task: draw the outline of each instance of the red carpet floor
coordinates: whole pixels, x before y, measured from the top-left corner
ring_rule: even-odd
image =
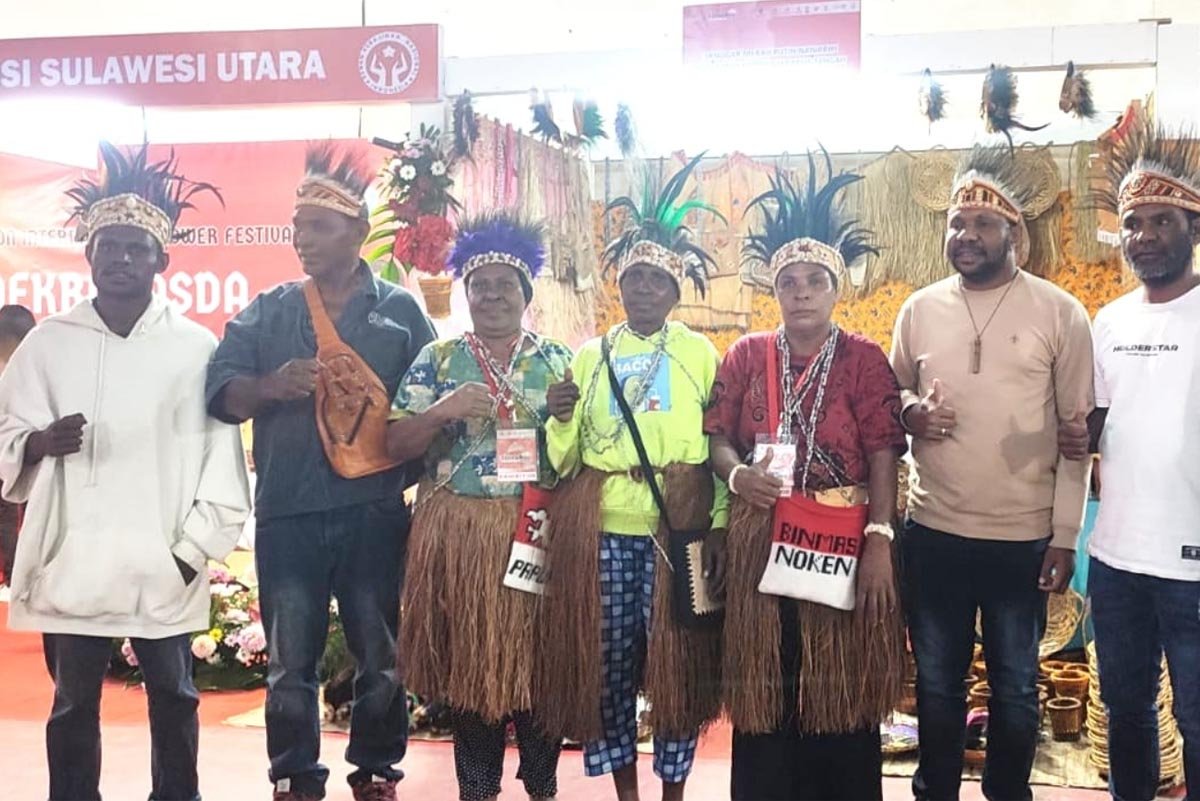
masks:
[[[0,801],[34,801],[45,797],[46,783],[43,728],[53,692],[41,657],[40,636],[0,630]],[[234,728],[221,723],[230,716],[251,710],[262,703],[262,691],[242,693],[206,693],[201,704],[200,788],[206,801],[243,801],[271,798],[266,780],[265,736],[263,730]],[[104,760],[102,790],[107,801],[138,801],[149,794],[149,743],[144,694],[138,689],[111,682],[105,688],[102,710]],[[426,801],[453,801],[457,798],[451,744],[413,742],[403,765],[408,777],[402,784],[402,798]],[[688,792],[689,801],[712,801],[728,798],[729,774],[729,729],[721,726],[704,738]],[[559,767],[560,797],[564,801],[606,801],[615,797],[609,780],[583,777],[580,752],[565,752]],[[341,735],[324,735],[322,756],[333,772],[327,797],[332,801],[349,801],[351,797],[342,777],[349,770],[341,756],[346,740]],[[1102,793],[1039,787],[1034,789],[1038,801],[1098,801],[1106,796]],[[524,793],[515,778],[517,761],[515,749],[507,755],[504,799],[524,799]],[[649,801],[660,798],[647,756],[641,762],[643,798]],[[885,779],[885,797],[891,801],[911,798],[907,779]],[[981,799],[977,782],[964,784],[964,801]],[[7,618],[7,606],[0,603],[0,619]]]

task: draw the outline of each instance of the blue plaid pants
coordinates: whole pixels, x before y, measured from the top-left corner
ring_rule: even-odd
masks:
[[[656,556],[656,550],[650,537],[601,533],[599,558],[601,605],[601,641],[604,675],[601,701],[602,739],[586,743],[584,750],[585,769],[588,776],[599,776],[619,770],[637,762],[637,726],[636,701],[645,659],[652,607]],[[698,735],[694,734],[685,739],[654,738],[654,773],[666,783],[679,783],[687,779],[694,761]]]

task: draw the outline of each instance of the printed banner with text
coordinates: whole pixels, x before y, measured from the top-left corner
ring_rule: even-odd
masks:
[[[219,186],[225,206],[208,194],[196,198],[197,209],[185,211],[180,226],[186,237],[171,247],[169,269],[157,280],[157,290],[193,319],[221,336],[225,321],[246,306],[258,293],[279,283],[303,276],[292,246],[291,220],[296,188],[304,173],[305,142],[176,145],[173,149],[183,175]],[[66,226],[70,203],[62,194],[82,175],[78,168],[0,153],[0,300],[0,304],[18,303],[30,308],[38,318],[64,311],[94,293],[82,245],[74,241],[74,229]],[[362,150],[373,163],[381,163],[383,151],[356,139],[337,144]],[[171,146],[153,146],[151,159],[165,158],[172,150]]]
[[[725,66],[769,65],[834,65],[859,69],[861,59],[861,0],[761,0],[757,2],[741,2],[686,6],[683,10],[684,59],[686,63]]]
[[[393,101],[434,102],[441,98],[440,29],[435,25],[158,34],[93,37],[0,40],[0,101],[27,97],[92,98],[136,105],[178,107]]]

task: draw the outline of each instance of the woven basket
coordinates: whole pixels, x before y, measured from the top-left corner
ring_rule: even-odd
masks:
[[[1063,697],[1076,699],[1083,702],[1087,699],[1090,680],[1089,673],[1077,670],[1065,669],[1051,673],[1051,680],[1054,687],[1056,697]]]
[[[443,319],[449,317],[451,313],[451,294],[453,283],[452,277],[444,275],[426,276],[421,274],[417,280],[424,298],[427,312],[432,319]]]
[[[1058,697],[1047,701],[1047,709],[1050,716],[1053,738],[1058,741],[1066,741],[1077,740],[1081,733],[1084,720],[1084,711],[1083,702],[1076,698],[1066,698]]]
[[[975,684],[969,689],[968,696],[968,709],[982,708],[986,709],[992,693],[990,688],[986,682],[980,681]]]

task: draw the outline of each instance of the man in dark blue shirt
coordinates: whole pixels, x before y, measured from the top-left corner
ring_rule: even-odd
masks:
[[[228,325],[208,371],[207,395],[210,414],[229,423],[253,418],[257,526],[255,548],[260,600],[269,648],[267,739],[275,801],[314,801],[322,798],[329,771],[318,761],[320,745],[317,670],[325,646],[331,595],[336,598],[349,649],[357,664],[347,761],[358,768],[349,778],[356,801],[394,801],[407,734],[407,696],[395,677],[396,631],[408,513],[403,501],[404,467],[396,467],[353,479],[341,477],[328,459],[319,433],[314,395],[323,369],[303,281],[284,284],[260,295]],[[416,354],[435,336],[431,325],[409,292],[376,278],[358,255],[369,228],[363,195],[372,178],[371,170],[322,146],[309,153],[308,174],[297,193],[294,246],[341,341],[356,353],[379,378],[390,400]]]

